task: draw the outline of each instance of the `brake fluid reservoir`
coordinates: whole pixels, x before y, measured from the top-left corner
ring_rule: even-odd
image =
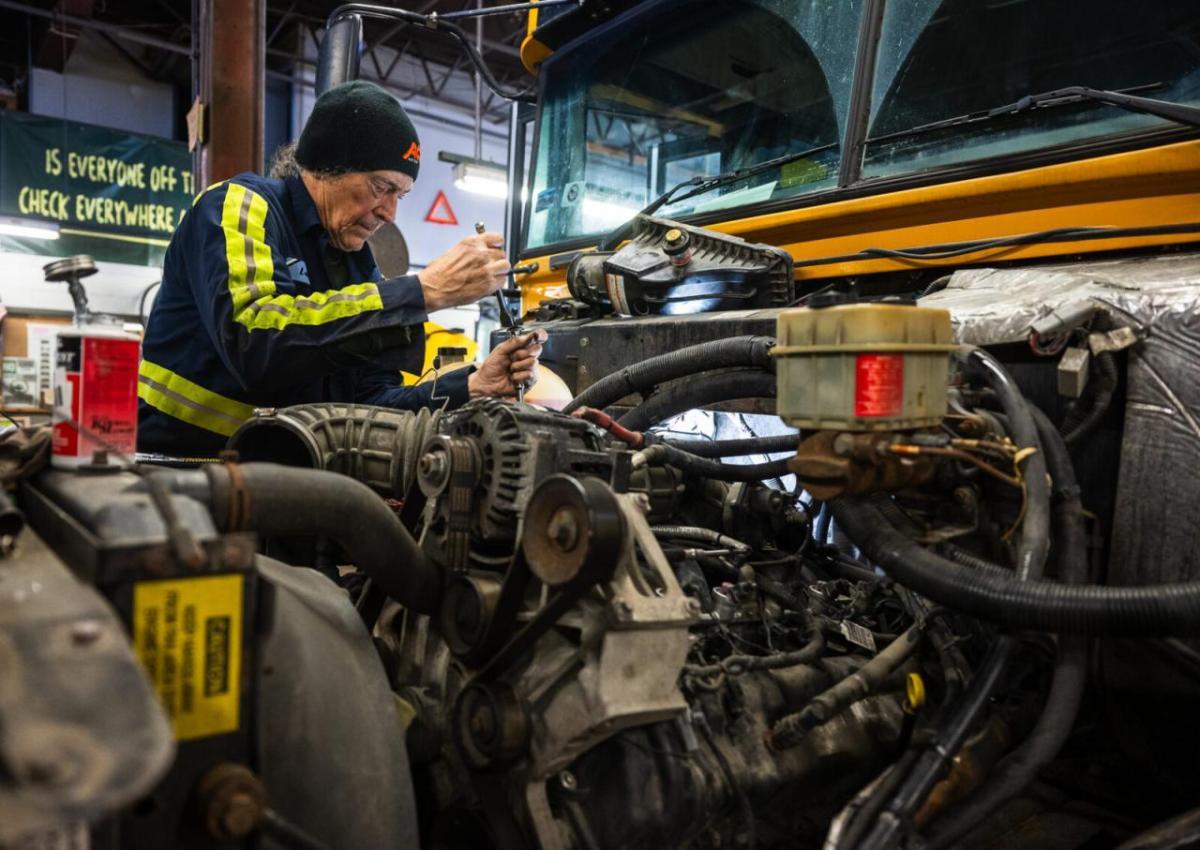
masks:
[[[808,430],[876,431],[911,429],[936,425],[945,415],[950,353],[955,349],[949,311],[904,304],[873,303],[783,310],[779,315],[777,334],[777,413],[786,423]]]

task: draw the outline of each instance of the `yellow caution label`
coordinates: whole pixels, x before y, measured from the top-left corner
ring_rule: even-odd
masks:
[[[136,652],[162,704],[173,723],[176,740],[187,740],[235,731],[239,725],[240,674],[243,607],[243,577],[239,575],[218,576],[142,582],[135,585],[133,600],[133,633]]]

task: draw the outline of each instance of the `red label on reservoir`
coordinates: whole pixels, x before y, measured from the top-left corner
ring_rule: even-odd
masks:
[[[861,354],[857,356],[854,405],[854,415],[858,417],[887,417],[901,415],[903,408],[903,396],[904,360],[902,355]]]

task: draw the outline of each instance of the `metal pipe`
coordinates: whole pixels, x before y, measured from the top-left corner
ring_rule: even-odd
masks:
[[[472,125],[466,121],[458,121],[410,106],[406,103],[403,107],[409,115],[464,130],[472,130]],[[301,86],[311,89],[316,89],[313,81],[296,77],[290,74],[267,69],[268,78],[283,80],[297,86]],[[360,75],[359,79],[365,79],[377,82],[386,90],[408,97],[415,96],[412,92],[384,83],[368,75]],[[455,101],[442,100],[442,104],[458,109],[466,109],[465,105]],[[491,130],[483,130],[484,134],[502,140],[506,138],[504,134]],[[272,54],[277,51],[267,51]]]
[[[382,76],[366,73],[360,69],[354,78],[373,82],[394,93],[404,97],[423,97],[465,112],[473,109],[473,105],[469,102],[458,100],[434,93],[432,89],[425,91],[419,87],[407,88],[393,81],[390,75]],[[289,60],[295,71],[301,68],[319,69],[319,64],[288,51],[267,47],[266,55]],[[308,88],[315,88],[315,83],[301,79],[294,79],[292,75],[268,69],[268,74],[279,79],[284,79],[296,85],[302,85]],[[485,130],[486,134],[501,138],[508,138],[495,130]],[[493,124],[499,123],[492,112],[488,112]],[[471,125],[465,123],[458,125],[469,130]],[[447,67],[436,63],[432,63],[440,67]],[[412,111],[406,104],[406,111]]]
[[[528,2],[516,3],[484,8],[480,0],[475,11],[470,9],[454,12],[436,14],[437,19],[444,20],[450,20],[473,17],[478,18],[491,15],[565,5],[581,5],[580,0],[536,0],[536,2]]]
[[[771,749],[777,751],[787,749],[800,743],[811,730],[824,724],[853,704],[875,693],[886,681],[915,651],[922,637],[924,622],[912,626],[860,668],[811,700],[802,710],[779,719],[770,729],[768,743]]]
[[[521,103],[513,101],[510,105],[507,144],[506,180],[509,190],[505,205],[504,238],[510,263],[515,265],[520,249],[521,207],[521,189],[524,182],[523,170],[524,164],[524,132],[520,121],[521,111]]]
[[[482,160],[482,77],[478,66],[474,73],[475,95],[474,110],[475,118],[474,155],[476,160]],[[476,38],[475,43],[476,50],[482,57],[483,43],[483,16],[477,16],[475,20],[476,29],[475,34]],[[483,10],[483,0],[476,0],[477,10]]]
[[[455,23],[403,9],[364,3],[348,3],[334,9],[327,18],[327,29],[342,18],[351,15],[389,20],[398,20],[416,24],[429,30],[442,33],[454,39],[458,43],[490,89],[502,98],[531,102],[535,100],[533,87],[518,91],[506,89],[497,81],[464,31]]]

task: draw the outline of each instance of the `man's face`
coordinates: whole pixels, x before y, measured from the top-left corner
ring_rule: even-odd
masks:
[[[324,225],[335,248],[348,252],[359,251],[370,236],[384,224],[394,220],[398,201],[410,191],[414,182],[412,177],[397,171],[371,171],[340,175],[324,181],[323,203],[318,202],[318,208]]]

